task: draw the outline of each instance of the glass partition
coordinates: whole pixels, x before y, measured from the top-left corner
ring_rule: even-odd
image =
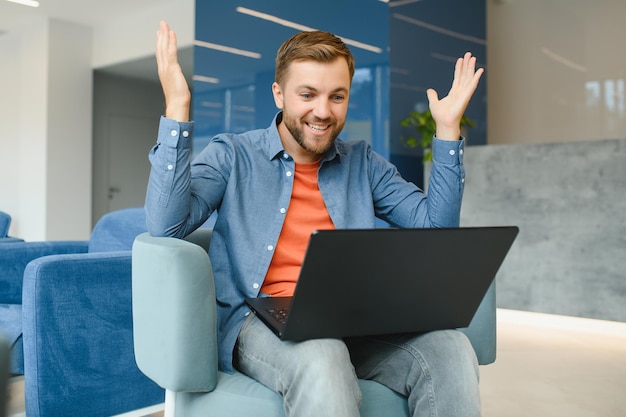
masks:
[[[271,85],[274,80],[274,61],[276,51],[283,41],[300,30],[318,29],[332,32],[344,39],[355,57],[356,67],[346,125],[341,135],[343,140],[366,140],[378,152],[396,164],[406,178],[421,185],[421,149],[405,147],[400,122],[412,109],[427,107],[426,88],[433,87],[446,94],[452,80],[455,58],[470,50],[479,57],[481,65],[485,62],[485,6],[482,0],[395,1],[363,0],[320,0],[312,2],[240,0],[235,2],[196,0],[196,39],[194,47],[193,116],[196,122],[194,152],[198,152],[214,134],[225,132],[242,132],[250,129],[267,127],[277,111],[271,92]],[[467,112],[478,125],[470,134],[472,144],[486,144],[485,125],[485,80]]]

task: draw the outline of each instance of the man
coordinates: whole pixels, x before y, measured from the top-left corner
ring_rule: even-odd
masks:
[[[463,186],[462,141],[459,122],[484,70],[475,68],[476,59],[468,53],[457,61],[453,85],[444,99],[431,89],[427,93],[437,130],[433,145],[433,162],[428,197],[413,184],[402,179],[395,167],[362,142],[346,143],[337,138],[345,122],[354,67],[353,55],[338,37],[326,32],[305,32],[294,35],[277,52],[275,82],[271,85],[276,106],[281,110],[268,128],[239,134],[216,135],[190,165],[190,148],[194,124],[189,121],[190,93],[177,60],[176,35],[163,21],[157,34],[156,62],[167,105],[160,123],[157,145],[150,152],[152,167],[146,202],[148,228],[153,235],[183,237],[202,224],[214,210],[218,211],[210,252],[217,291],[219,366],[228,373],[234,367],[283,395],[287,416],[359,416],[360,394],[356,377],[376,380],[408,398],[409,409],[414,416],[480,416],[477,360],[468,339],[459,331],[449,330],[429,333],[360,338],[311,340],[297,343],[280,341],[245,305],[245,297],[292,294],[311,230],[334,228],[374,228],[376,216],[398,227],[458,227]]]

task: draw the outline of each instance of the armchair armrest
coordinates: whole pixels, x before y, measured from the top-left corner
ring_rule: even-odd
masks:
[[[114,415],[161,403],[164,399],[164,391],[139,371],[134,360],[132,332],[131,277],[131,251],[55,255],[38,258],[28,264],[24,273],[23,301],[22,306],[26,414],[30,417],[73,415],[87,417]]]
[[[0,293],[0,304],[21,304],[22,296],[22,287],[24,271],[28,263],[37,258],[44,256],[58,254],[81,253],[87,252],[88,245],[88,241],[42,241],[40,242],[8,242],[0,245],[0,287],[2,290]]]
[[[496,348],[497,344],[496,335],[496,281],[494,280],[490,286],[483,299],[469,326],[460,330],[467,335],[476,353],[478,361],[480,365],[486,365],[495,362],[496,358]]]
[[[139,367],[145,374],[162,387],[172,391],[187,391],[204,392],[213,390],[217,382],[217,358],[215,293],[212,270],[207,251],[211,235],[211,229],[198,229],[185,240],[163,237],[153,237],[146,233],[139,235],[133,245],[132,277],[135,356]]]

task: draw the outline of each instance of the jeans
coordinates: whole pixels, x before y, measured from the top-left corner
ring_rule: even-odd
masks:
[[[356,378],[374,380],[407,397],[409,410],[413,417],[480,417],[480,399],[478,385],[479,373],[477,360],[471,344],[464,334],[456,330],[445,330],[420,334],[394,335],[341,339],[317,339],[300,342],[281,341],[252,313],[241,328],[235,353],[235,363],[239,370],[283,396],[286,416],[358,417],[361,394]]]

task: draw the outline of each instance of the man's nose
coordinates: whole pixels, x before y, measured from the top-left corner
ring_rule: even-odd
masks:
[[[320,100],[316,100],[316,102],[313,111],[314,116],[318,118],[323,120],[329,118],[331,113],[329,100],[320,98]]]

